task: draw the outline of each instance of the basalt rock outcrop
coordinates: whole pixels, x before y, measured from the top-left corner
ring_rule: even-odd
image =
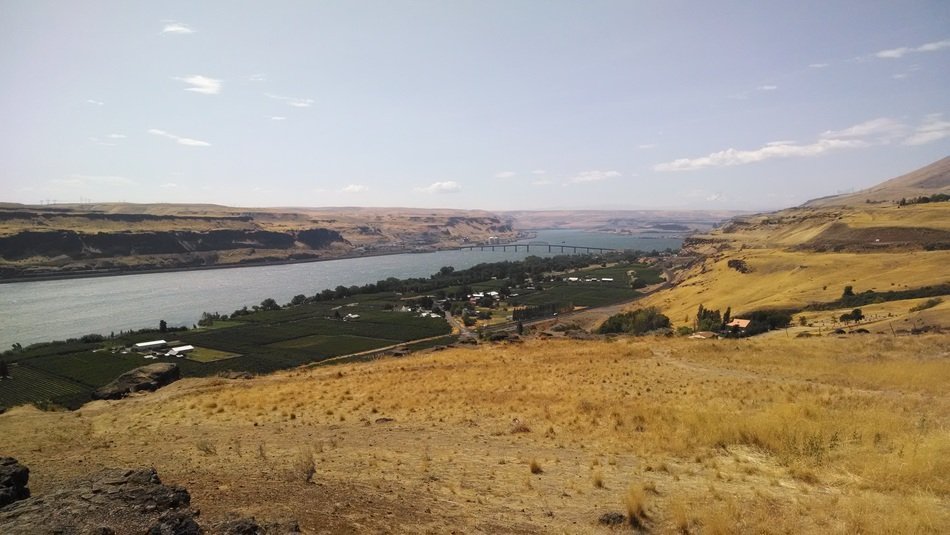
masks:
[[[25,466],[19,463],[16,459],[9,457],[0,457],[0,508],[16,501],[25,499],[30,496],[30,490],[27,488],[29,476],[29,469]]]
[[[92,395],[93,399],[121,399],[133,392],[142,391],[154,391],[164,386],[180,379],[180,371],[177,365],[172,363],[155,363],[131,370],[123,374],[112,382],[96,390]]]
[[[25,535],[107,533],[200,533],[194,519],[195,514],[189,510],[190,495],[183,487],[163,485],[154,469],[129,470],[107,469],[41,496],[35,496],[15,502],[0,509],[0,534]],[[182,519],[175,525],[182,526],[193,524],[194,531],[181,530],[173,531],[161,530],[159,519],[169,512],[178,512],[191,519]],[[158,531],[149,531],[150,527],[157,527]]]
[[[187,490],[180,486],[163,484],[154,468],[140,469],[106,469],[67,484],[45,495],[26,498],[0,508],[0,533],[7,535],[116,535],[133,534],[164,535],[287,535],[300,532],[296,521],[281,523],[261,523],[252,518],[234,517],[204,526],[199,523],[199,512],[191,507],[191,497]],[[3,458],[0,463],[4,463],[9,459]]]

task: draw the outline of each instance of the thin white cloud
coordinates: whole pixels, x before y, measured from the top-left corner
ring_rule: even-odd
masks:
[[[176,183],[168,182],[170,183],[166,183],[159,185],[160,188],[167,189],[175,189],[181,187]]]
[[[266,81],[266,75],[262,73],[258,73],[260,74],[254,74],[248,77],[248,81],[257,82],[261,82]]]
[[[101,101],[93,99],[88,99],[84,102],[94,105],[99,106],[103,106],[105,103]]]
[[[283,102],[292,107],[304,108],[308,108],[316,102],[312,99],[306,98],[300,98],[277,95],[267,93],[264,95],[269,98]]]
[[[879,51],[873,55],[881,59],[899,59],[906,55],[914,53],[939,51],[943,49],[950,48],[950,39],[940,41],[927,43],[916,47],[901,47]]]
[[[809,68],[820,69],[828,67],[830,65],[827,63],[813,63],[808,65]]]
[[[183,24],[175,22],[169,22],[164,25],[161,34],[191,34],[196,32],[193,29]]]
[[[692,158],[682,158],[655,165],[653,169],[660,172],[679,171],[687,171],[715,167],[726,167],[749,164],[777,158],[804,157],[812,157],[838,150],[860,148],[888,144],[906,136],[908,128],[904,124],[890,118],[877,118],[840,130],[829,130],[822,133],[816,141],[806,144],[801,144],[791,141],[776,141],[768,143],[759,148],[750,150],[740,150],[731,148],[700,157]]]
[[[926,116],[923,121],[908,138],[903,141],[903,144],[912,146],[921,145],[944,139],[950,137],[950,121],[943,120],[943,113],[934,113]]]
[[[416,188],[416,191],[433,194],[452,193],[460,192],[462,188],[460,184],[454,181],[443,181],[441,182],[437,182],[425,187]]]
[[[799,156],[815,156],[833,150],[866,146],[866,142],[859,140],[822,139],[814,143],[806,145],[770,143],[760,148],[752,150],[739,150],[732,148],[710,154],[706,156],[694,158],[681,158],[668,162],[655,165],[653,169],[658,172],[677,171],[686,171],[714,167],[724,167],[742,165],[777,158],[783,158]]]
[[[921,145],[944,139],[950,138],[950,121],[944,120],[942,112],[926,115],[916,128],[891,118],[879,118],[863,122],[841,130],[829,130],[821,133],[816,141],[808,144],[800,144],[793,141],[774,141],[754,150],[739,150],[732,148],[695,158],[683,158],[654,165],[653,170],[661,172],[694,170],[715,167],[725,167],[749,164],[777,158],[804,157],[813,157],[837,150],[864,148],[899,143],[905,145]]]
[[[183,137],[158,129],[149,129],[147,133],[173,140],[182,145],[197,147],[206,147],[212,145],[209,143],[204,141]]]
[[[516,176],[517,173],[513,171],[504,171],[494,174],[495,178],[503,179],[506,178],[510,178]]]
[[[592,170],[590,171],[584,171],[569,179],[569,183],[584,183],[602,181],[611,178],[623,176],[618,172],[613,170],[609,171]]]
[[[778,89],[778,85],[761,85],[756,88],[756,89],[760,91],[773,91]]]
[[[123,134],[117,133],[112,133],[107,136],[107,137],[111,139],[124,139],[127,137]]]
[[[530,183],[533,185],[536,186],[543,186],[553,184],[553,181],[546,179],[542,179],[540,180],[536,180]]]
[[[369,188],[367,186],[359,184],[351,184],[342,188],[341,191],[345,193],[359,193],[363,192],[368,191]]]
[[[192,85],[184,90],[205,94],[212,95],[220,93],[222,85],[221,80],[211,78],[200,75],[193,75],[185,77],[177,77],[173,79]]]
[[[546,174],[546,170],[541,169],[531,170],[531,174],[536,175],[544,175]]]
[[[269,119],[273,121],[282,121],[286,120],[286,117],[282,116],[270,116]]]
[[[842,130],[829,130],[820,134],[821,139],[861,139],[874,138],[873,140],[877,142],[888,142],[901,137],[907,132],[907,126],[900,122],[889,118],[878,118],[872,120],[866,121]]]
[[[896,73],[898,74],[894,74],[890,77],[893,79],[903,79],[907,78],[908,74],[906,73]]]
[[[645,144],[642,144],[638,145],[638,149],[643,150],[647,150],[652,149],[657,147],[657,145],[653,143],[649,143]]]

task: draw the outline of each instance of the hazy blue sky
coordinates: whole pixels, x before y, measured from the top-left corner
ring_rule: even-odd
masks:
[[[579,208],[773,208],[878,182],[950,155],[950,3],[946,1],[516,1],[233,1],[169,2],[0,0],[0,201],[56,201],[203,202],[248,206],[376,205],[502,209]]]

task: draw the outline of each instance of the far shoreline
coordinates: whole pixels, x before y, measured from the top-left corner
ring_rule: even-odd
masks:
[[[44,272],[33,275],[0,278],[0,285],[91,278],[111,277],[208,270],[262,267],[342,260],[408,254],[425,254],[461,250],[464,246],[454,246],[429,250],[407,249],[342,255],[333,257],[272,260],[264,260],[256,262],[156,268],[128,269],[116,268],[105,270],[66,272]],[[525,235],[519,236],[517,240],[530,239],[540,230],[567,230],[554,228],[555,229],[525,229],[521,231]],[[637,236],[641,239],[678,239],[682,241],[684,237],[660,236]],[[569,229],[584,232],[592,232],[589,230]],[[609,234],[613,233],[594,230],[595,233],[601,232]],[[622,236],[634,237],[631,235],[616,234]],[[488,244],[478,244],[489,248]]]
[[[110,277],[191,271],[226,269],[261,267],[342,260],[361,258],[407,254],[423,254],[458,250],[454,247],[429,251],[407,250],[342,255],[333,257],[274,260],[264,260],[257,262],[159,268],[127,269],[116,269],[93,271],[82,271],[62,273],[51,272],[38,274],[34,276],[20,276],[0,279],[0,284],[14,284],[32,282],[42,282],[62,280],[91,278]]]

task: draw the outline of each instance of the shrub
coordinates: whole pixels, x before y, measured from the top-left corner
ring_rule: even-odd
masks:
[[[936,298],[932,298],[920,304],[909,309],[910,312],[916,312],[935,307],[944,301],[938,297]]]
[[[612,316],[605,321],[598,330],[599,334],[620,333],[627,333],[639,335],[660,329],[668,329],[670,326],[670,320],[655,307],[645,308]]]

